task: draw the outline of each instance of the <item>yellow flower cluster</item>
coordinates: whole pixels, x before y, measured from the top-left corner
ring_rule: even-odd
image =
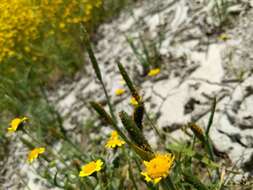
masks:
[[[38,36],[38,29],[37,29],[41,22],[41,16],[40,11],[37,10],[35,6],[31,6],[31,2],[27,0],[0,0],[0,63],[7,57],[17,56],[17,49],[21,48],[23,47],[17,47],[17,44],[21,44],[25,46],[28,42],[28,41],[36,39]]]
[[[87,22],[91,19],[93,10],[100,7],[102,4],[102,0],[53,0],[55,1],[47,0],[42,0],[40,6],[43,11],[43,15],[50,20],[51,23],[57,24],[58,22],[58,26],[61,30],[66,28],[68,24],[77,24],[83,22]]]
[[[35,40],[39,38],[43,42],[43,37],[47,37],[49,35],[55,34],[55,30],[59,29],[62,30],[67,31],[66,28],[70,25],[89,22],[92,17],[93,10],[101,6],[103,0],[43,0],[39,1],[27,0],[0,0],[0,63],[4,61],[5,59],[13,57],[21,59],[24,53],[29,53],[31,50],[30,44]]]

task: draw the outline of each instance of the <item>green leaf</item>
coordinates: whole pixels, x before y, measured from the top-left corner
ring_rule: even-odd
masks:
[[[212,161],[206,157],[202,155],[201,154],[194,151],[190,148],[185,147],[184,145],[178,144],[170,144],[166,146],[168,147],[167,148],[172,151],[178,153],[180,153],[186,156],[194,158],[198,160],[204,164],[212,168],[219,168],[220,166],[216,163]]]

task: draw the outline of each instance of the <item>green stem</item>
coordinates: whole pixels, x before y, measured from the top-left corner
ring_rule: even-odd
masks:
[[[163,180],[162,184],[163,188],[170,190],[177,190],[177,189],[170,176],[169,176],[164,180]]]
[[[110,98],[108,94],[104,83],[103,80],[100,68],[95,55],[93,51],[92,46],[90,41],[89,36],[87,32],[84,27],[85,26],[82,26],[82,30],[84,35],[84,39],[83,40],[89,56],[91,62],[97,78],[102,86],[104,92],[106,97],[107,103],[108,104],[111,116],[115,123],[117,122],[116,117],[113,110],[113,106],[112,106]]]
[[[159,131],[157,127],[153,122],[151,118],[150,118],[148,113],[145,111],[145,115],[149,122],[150,122],[152,129],[156,132],[158,136],[162,139],[162,136]]]

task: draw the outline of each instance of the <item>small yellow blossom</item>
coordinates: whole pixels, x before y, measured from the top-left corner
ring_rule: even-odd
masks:
[[[60,30],[61,29],[64,29],[66,27],[65,23],[61,22],[59,25]]]
[[[119,88],[115,90],[115,95],[120,96],[125,93],[125,89]]]
[[[25,46],[24,48],[25,52],[29,53],[31,50],[32,49],[28,46]]]
[[[27,160],[31,163],[40,155],[38,154],[43,154],[45,152],[45,148],[43,147],[38,147],[40,148],[35,148],[31,151],[30,152],[28,155],[28,156]]]
[[[123,145],[124,143],[125,145],[125,141],[119,139],[118,134],[116,131],[113,131],[111,134],[111,136],[107,142],[105,146],[107,148],[114,148],[118,146],[119,147]]]
[[[148,182],[151,182],[155,184],[157,184],[162,178],[166,178],[169,174],[174,161],[174,155],[170,154],[157,154],[154,158],[149,161],[144,161],[145,169],[145,171],[140,173],[146,178],[144,179]]]
[[[127,83],[123,80],[120,80],[119,83],[121,85],[125,85]]]
[[[89,176],[95,172],[97,172],[101,170],[103,165],[103,162],[99,159],[95,161],[93,161],[91,162],[83,166],[82,166],[81,170],[79,174],[80,177],[84,177]]]
[[[218,38],[220,41],[226,41],[230,39],[230,36],[227,34],[225,33],[223,33],[219,35]]]
[[[8,128],[8,132],[14,133],[13,132],[17,131],[20,125],[24,123],[23,122],[28,120],[28,118],[26,117],[22,117],[24,118],[17,118],[13,119],[9,125],[11,126]]]
[[[137,100],[133,97],[131,97],[130,102],[131,105],[135,106],[139,105],[138,104]]]
[[[158,75],[160,73],[160,69],[158,68],[154,69],[151,69],[148,74],[148,76],[152,77]]]

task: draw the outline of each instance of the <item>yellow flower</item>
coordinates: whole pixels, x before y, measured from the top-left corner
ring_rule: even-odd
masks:
[[[166,178],[169,174],[174,161],[174,155],[170,154],[157,154],[154,158],[149,161],[144,161],[145,169],[145,171],[140,173],[146,178],[144,179],[148,182],[152,182],[155,184],[159,182],[162,178]]]
[[[133,97],[131,97],[130,102],[131,105],[135,106],[139,105],[138,104],[137,100]]]
[[[119,96],[125,93],[125,89],[122,89],[120,88],[115,90],[115,95]]]
[[[225,33],[223,33],[219,35],[218,38],[220,41],[226,41],[230,39],[230,36],[227,34]]]
[[[27,161],[28,160],[31,164],[39,155],[40,154],[41,154],[45,152],[45,148],[43,147],[38,147],[40,148],[35,148],[31,151],[30,152],[28,155]]]
[[[82,166],[81,170],[79,174],[80,177],[84,177],[89,176],[95,172],[97,172],[101,170],[103,165],[103,162],[99,159],[100,160],[93,161],[83,166]]]
[[[125,85],[127,83],[123,80],[120,80],[119,83],[121,85]]]
[[[152,77],[158,75],[160,73],[160,69],[158,68],[154,69],[151,69],[148,74],[148,76]]]
[[[107,148],[114,148],[118,146],[119,147],[123,145],[124,143],[125,145],[125,141],[119,139],[118,134],[116,131],[113,131],[111,134],[111,136],[107,142],[105,146]]]
[[[13,119],[9,125],[11,126],[8,128],[8,132],[11,132],[12,133],[18,130],[18,129],[23,123],[24,122],[28,120],[28,118],[26,117],[22,117],[24,118],[17,118]]]

